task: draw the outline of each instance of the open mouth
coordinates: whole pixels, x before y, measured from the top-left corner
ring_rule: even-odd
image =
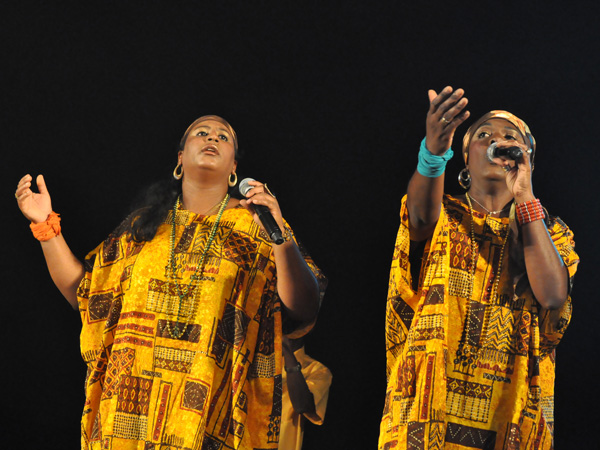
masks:
[[[217,147],[213,145],[209,145],[201,149],[202,153],[210,154],[215,155],[216,155],[219,153]]]

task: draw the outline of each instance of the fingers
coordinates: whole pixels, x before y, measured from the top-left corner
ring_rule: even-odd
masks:
[[[439,94],[432,98],[432,94],[436,94],[434,90],[429,90],[428,93],[430,101],[430,113],[436,112],[440,105],[444,103],[450,96],[452,94],[453,90],[451,86],[446,86]]]
[[[15,198],[20,201],[27,197],[32,191],[30,190],[32,178],[31,175],[28,174],[22,177],[17,186],[15,193]]]
[[[43,175],[40,174],[36,179],[37,186],[40,194],[48,194],[47,186],[46,185]]]
[[[275,198],[275,195],[271,192],[266,183],[264,184],[255,180],[248,183],[253,187],[246,193],[246,198],[249,199],[256,195],[261,193],[265,193]]]
[[[430,107],[427,120],[429,128],[433,131],[445,135],[452,135],[458,126],[462,124],[470,115],[469,111],[464,110],[468,103],[468,99],[464,95],[464,89],[453,90],[452,86],[447,86],[436,96],[434,90],[429,90],[428,93],[430,100]]]

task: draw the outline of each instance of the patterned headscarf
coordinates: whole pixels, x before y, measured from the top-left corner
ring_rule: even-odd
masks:
[[[236,160],[239,156],[238,147],[238,143],[237,134],[231,126],[226,120],[219,116],[215,115],[206,115],[200,117],[193,122],[187,129],[184,134],[180,142],[179,149],[181,151],[183,151],[188,136],[191,130],[199,123],[208,120],[214,120],[219,122],[223,124],[229,132],[232,138],[234,146]]]
[[[477,130],[482,124],[491,119],[504,119],[511,123],[520,133],[526,145],[529,145],[532,150],[531,159],[531,165],[533,169],[536,146],[536,143],[534,138],[525,122],[510,112],[501,110],[493,110],[484,115],[469,127],[463,138],[463,157],[466,165],[468,158],[468,149],[473,136]]]

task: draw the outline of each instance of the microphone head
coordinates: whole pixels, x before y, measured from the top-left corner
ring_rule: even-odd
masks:
[[[248,192],[254,187],[249,184],[250,181],[256,181],[252,178],[244,178],[239,184],[239,190],[241,194],[245,197]]]
[[[493,162],[493,159],[496,157],[495,152],[496,148],[496,144],[494,141],[487,149],[487,157],[490,162]]]
[[[520,147],[515,146],[507,147],[502,147],[498,148],[495,142],[488,147],[487,152],[487,158],[492,163],[494,158],[503,157],[515,160],[521,157],[523,153]]]

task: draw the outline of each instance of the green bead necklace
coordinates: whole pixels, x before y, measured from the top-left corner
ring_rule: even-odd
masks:
[[[214,240],[215,235],[223,213],[230,197],[228,193],[221,202],[217,217],[211,229],[208,240],[195,271],[190,278],[189,284],[183,293],[176,276],[175,249],[176,218],[180,205],[180,197],[178,197],[173,208],[171,233],[170,240],[169,277],[174,280],[179,301],[176,324],[174,328],[170,327],[169,320],[166,320],[166,327],[170,335],[177,339],[183,336],[189,325],[188,321],[180,324],[182,306],[192,287],[195,288],[200,285],[194,284],[201,279],[205,266],[206,256]],[[192,319],[195,314],[196,307],[196,303],[194,302],[191,313]]]

